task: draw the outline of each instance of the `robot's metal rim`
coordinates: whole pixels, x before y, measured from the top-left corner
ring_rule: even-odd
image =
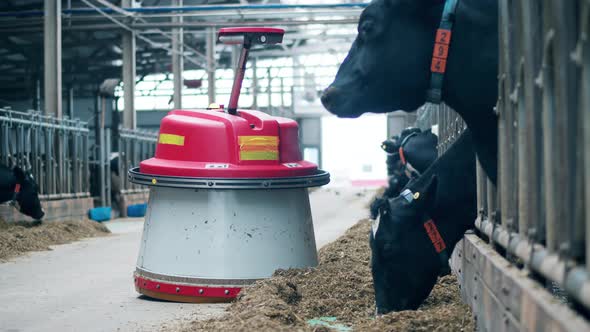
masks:
[[[140,267],[136,267],[136,270],[134,276],[161,282],[173,283],[179,285],[187,285],[191,286],[198,285],[204,287],[242,287],[250,285],[265,278],[245,279],[222,279],[200,278],[184,276],[166,275],[149,271]]]
[[[277,189],[304,188],[322,186],[330,182],[330,176],[328,172],[319,169],[314,175],[285,178],[234,178],[230,179],[226,178],[204,178],[182,177],[167,176],[144,174],[139,171],[139,166],[128,170],[128,177],[130,182],[142,185],[158,187],[164,187],[194,189]]]

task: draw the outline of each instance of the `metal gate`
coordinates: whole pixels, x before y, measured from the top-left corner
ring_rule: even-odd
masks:
[[[40,190],[41,198],[46,199],[59,199],[89,196],[89,131],[87,123],[66,118],[59,119],[36,112],[19,112],[6,108],[0,108],[0,163],[9,167],[20,166],[25,169],[29,169],[37,180]]]
[[[495,245],[543,279],[553,282],[563,289],[569,298],[590,309],[590,293],[586,290],[590,286],[586,258],[590,252],[590,243],[586,243],[586,231],[590,232],[590,224],[586,210],[585,191],[590,190],[590,173],[583,160],[590,157],[588,139],[590,135],[588,100],[590,96],[590,51],[588,38],[589,1],[566,1],[500,0],[500,69],[498,110],[499,114],[499,172],[498,191],[482,189],[489,185],[480,173],[480,194],[487,197],[479,202],[480,215],[476,223],[477,228]]]
[[[590,330],[586,318],[590,310],[590,198],[590,1],[518,0],[499,0],[499,98],[497,103],[499,132],[498,189],[489,181],[478,163],[478,217],[476,221],[476,234],[468,234],[454,253],[454,269],[461,281],[463,298],[472,308],[477,318],[479,331],[537,330],[568,331]],[[460,118],[449,109],[424,106],[418,113],[417,126],[424,128],[436,125],[439,129],[439,153],[443,153],[463,129],[464,125]]]

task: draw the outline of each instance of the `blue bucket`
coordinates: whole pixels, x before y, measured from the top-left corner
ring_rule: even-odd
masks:
[[[112,211],[111,207],[95,207],[97,208],[90,209],[88,213],[89,220],[90,219],[98,222],[102,222],[107,221],[111,219],[111,211]]]
[[[131,205],[127,207],[127,216],[130,217],[144,217],[146,213],[147,208],[147,204],[143,203],[145,204],[141,204]]]

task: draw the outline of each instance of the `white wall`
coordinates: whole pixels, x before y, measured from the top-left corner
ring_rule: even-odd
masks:
[[[324,169],[330,172],[333,185],[349,185],[351,181],[364,180],[383,180],[387,179],[386,164],[386,154],[380,147],[382,141],[387,138],[387,120],[386,115],[368,114],[356,119],[343,119],[332,116],[326,116],[322,118],[322,165]]]

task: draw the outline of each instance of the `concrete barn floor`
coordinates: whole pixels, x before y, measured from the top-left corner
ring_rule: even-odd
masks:
[[[0,265],[0,331],[146,331],[157,330],[162,323],[170,323],[195,316],[205,319],[223,314],[226,304],[183,304],[157,301],[138,296],[133,287],[132,277],[138,252],[143,224],[141,220],[120,220],[107,223],[114,235],[108,237],[88,239],[71,244],[56,246],[52,251],[32,253]],[[315,191],[310,195],[317,243],[318,248],[335,239],[360,219],[367,216],[366,206],[375,191],[352,187],[342,188],[331,187]]]

